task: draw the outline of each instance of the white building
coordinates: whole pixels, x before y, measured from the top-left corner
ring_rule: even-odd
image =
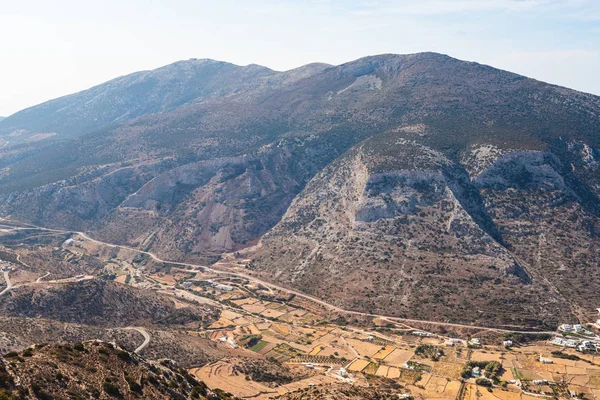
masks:
[[[513,345],[513,342],[510,340],[505,340],[504,342],[503,340],[503,344],[505,347],[509,347]]]
[[[553,364],[553,360],[548,358],[543,357],[540,353],[539,361],[540,363],[545,364]]]
[[[573,326],[572,326],[568,324],[563,324],[559,326],[559,330],[566,332],[572,332],[574,330]]]
[[[237,349],[239,347],[236,341],[233,337],[229,337],[227,341],[227,343],[232,347],[230,348]]]
[[[566,341],[565,344],[566,347],[575,348],[577,347],[578,343],[576,340],[570,339]]]
[[[433,336],[432,334],[428,332],[418,331],[414,331],[410,333],[413,335],[423,337],[429,337]]]

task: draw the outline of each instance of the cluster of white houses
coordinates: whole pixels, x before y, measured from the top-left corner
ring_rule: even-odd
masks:
[[[557,346],[576,349],[581,352],[596,352],[600,351],[600,339],[592,332],[585,329],[583,325],[579,324],[569,325],[571,324],[563,324],[558,327],[559,332],[564,332],[565,336],[570,335],[570,337],[554,337],[550,343]],[[590,339],[583,338],[583,336],[588,336]],[[600,320],[596,323],[600,324]],[[600,309],[598,309],[599,313]]]
[[[236,288],[230,285],[220,284],[212,282],[209,281],[210,285],[213,287],[222,291],[232,291]],[[189,281],[184,281],[182,284],[183,287],[187,289],[192,287],[193,286],[193,282]]]
[[[600,352],[600,341],[596,340],[585,340],[559,337],[555,337],[550,343],[556,346],[571,348],[573,348],[581,352]]]
[[[433,335],[433,334],[429,332],[419,331],[412,331],[411,334],[415,336],[424,337],[432,337]]]
[[[593,335],[593,333],[585,329],[582,325],[578,324],[574,325],[567,324],[563,324],[559,326],[559,330],[566,333],[574,333],[588,335]]]

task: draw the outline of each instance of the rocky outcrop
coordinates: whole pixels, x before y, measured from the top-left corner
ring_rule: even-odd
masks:
[[[21,352],[11,352],[0,359],[0,396],[11,399],[36,398],[40,399],[67,398],[115,398],[132,399],[136,398],[167,399],[234,399],[222,391],[217,390],[213,391],[171,360],[151,361],[110,343],[98,341],[87,341],[82,343],[43,345],[34,345]]]
[[[485,205],[476,181],[469,181],[466,171],[446,158],[440,157],[424,147],[422,155],[411,153],[414,160],[438,162],[437,169],[394,169],[407,164],[403,152],[406,143],[401,141],[390,145],[389,152],[399,154],[396,163],[391,157],[368,157],[368,163],[361,162],[380,142],[368,141],[341,158],[315,177],[294,201],[279,224],[264,237],[251,265],[257,273],[268,272],[263,277],[274,276],[278,280],[335,303],[367,312],[405,316],[417,316],[424,319],[478,320],[485,324],[522,323],[537,325],[541,323],[531,313],[533,309],[550,319],[554,313],[569,314],[559,307],[564,298],[550,290],[536,270],[531,270],[504,245],[500,231]],[[467,305],[476,300],[480,307],[495,311],[477,317]],[[504,300],[510,302],[510,311],[503,311],[497,300],[505,297],[508,289],[512,295]]]

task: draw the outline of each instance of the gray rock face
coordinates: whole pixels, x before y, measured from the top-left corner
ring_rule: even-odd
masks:
[[[482,173],[474,180],[479,187],[489,187],[487,186],[506,188],[513,187],[542,186],[550,186],[560,190],[566,189],[566,185],[564,179],[560,173],[562,166],[560,161],[551,153],[536,151],[528,152],[513,152],[506,154],[500,156]]]
[[[362,201],[356,213],[355,221],[372,222],[384,218],[393,218],[400,215],[413,214],[418,208],[427,206],[442,201],[442,199],[449,200],[445,180],[441,172],[427,171],[399,171],[394,173],[378,174],[371,176],[365,187]]]

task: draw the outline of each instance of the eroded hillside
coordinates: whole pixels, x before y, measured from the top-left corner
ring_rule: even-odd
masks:
[[[225,254],[254,248],[252,272],[351,308],[395,315],[482,322],[498,325],[554,325],[561,316],[588,314],[598,303],[597,251],[599,206],[598,149],[600,145],[600,98],[434,53],[370,56],[337,67],[318,64],[280,73],[256,66],[242,67],[206,61],[190,61],[119,79],[56,102],[75,115],[81,132],[60,123],[66,116],[49,108],[53,102],[23,111],[39,127],[11,117],[0,124],[5,140],[56,131],[57,135],[3,147],[0,152],[0,213],[37,225],[85,231],[102,240],[149,250],[167,259],[211,263]],[[103,109],[106,96],[123,99],[106,120],[94,120],[94,113],[81,113],[78,97],[88,99],[95,111]],[[147,101],[134,90],[141,81]]]

